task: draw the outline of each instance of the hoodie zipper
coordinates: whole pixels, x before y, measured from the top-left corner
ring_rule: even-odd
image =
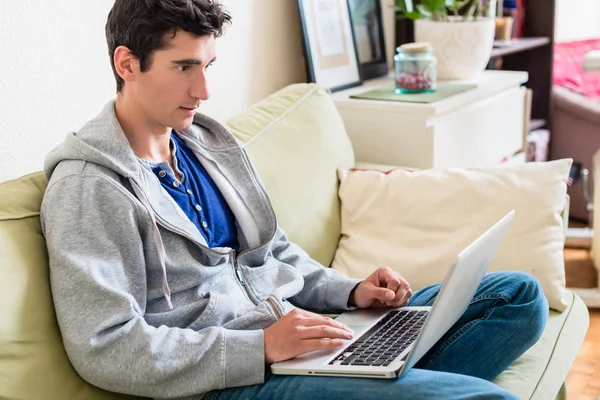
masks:
[[[276,306],[274,300],[270,297],[265,300],[271,305],[271,306],[273,310],[277,317],[277,319],[281,319],[283,317]]]
[[[237,278],[238,282],[240,285],[241,289],[245,296],[253,305],[257,305],[250,297],[248,289],[246,286],[242,273],[236,258],[234,262],[234,273]]]
[[[234,250],[224,253],[216,251],[205,246],[198,242],[183,231],[172,227],[168,226],[169,224],[164,222],[158,218],[156,218],[157,223],[166,229],[170,231],[186,238],[190,240],[200,246],[211,251],[224,255],[234,253],[234,273],[240,285],[241,289],[245,296],[252,304],[256,305],[256,303],[251,299],[245,284],[241,270],[237,261],[237,256]],[[155,213],[155,216],[158,217],[158,214]]]

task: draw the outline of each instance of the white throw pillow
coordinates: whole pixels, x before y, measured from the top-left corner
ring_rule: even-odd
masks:
[[[385,172],[373,170],[339,170],[342,234],[332,267],[352,277],[365,278],[380,266],[390,266],[408,280],[414,290],[442,281],[454,258],[459,252],[511,210],[515,210],[515,218],[490,267],[489,271],[514,270],[529,272],[540,281],[551,308],[562,311],[567,304],[563,301],[565,282],[563,251],[564,235],[562,213],[566,203],[567,181],[572,159],[563,159],[555,161],[465,169],[436,169],[412,171],[400,168]]]

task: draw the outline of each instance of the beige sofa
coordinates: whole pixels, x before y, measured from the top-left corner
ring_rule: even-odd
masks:
[[[340,238],[340,206],[337,194],[338,185],[336,168],[355,166],[354,154],[340,117],[327,91],[314,85],[300,84],[288,87],[257,104],[246,112],[228,121],[228,126],[246,147],[266,186],[281,224],[292,238],[324,265],[330,265]],[[124,399],[129,397],[106,392],[84,382],[71,367],[63,348],[53,309],[48,277],[47,255],[38,217],[46,182],[40,172],[0,184],[0,312],[3,317],[0,326],[0,399]],[[524,399],[545,399],[564,398],[564,380],[581,344],[588,326],[588,313],[582,301],[571,292],[567,292],[568,309],[561,313],[551,311],[549,322],[541,340],[501,375],[495,382]]]

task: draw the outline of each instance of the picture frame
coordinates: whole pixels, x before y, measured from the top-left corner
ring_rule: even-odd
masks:
[[[308,81],[323,85],[333,92],[362,85],[361,71],[350,14],[348,0],[298,0],[298,4],[301,24],[304,55]]]
[[[380,0],[349,0],[349,6],[356,44],[363,80],[371,79],[388,75],[389,71],[386,55],[386,51],[381,4]]]

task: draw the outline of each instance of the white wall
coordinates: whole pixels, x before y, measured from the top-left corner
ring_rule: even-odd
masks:
[[[210,71],[211,99],[200,108],[202,112],[222,121],[242,111],[255,102],[289,84],[306,80],[305,66],[302,56],[302,46],[299,19],[296,0],[221,0],[233,16],[232,24],[221,38],[217,40],[217,61]]]
[[[0,0],[0,182],[40,170],[46,153],[63,140],[68,132],[78,130],[85,122],[94,117],[108,100],[114,97],[115,86],[104,36],[104,24],[114,0]],[[211,100],[202,105],[201,111],[221,121],[241,112],[253,103],[291,83],[305,82],[306,77],[296,0],[221,0],[233,16],[233,23],[224,36],[217,41],[217,62],[211,70]],[[388,38],[393,36],[392,0],[382,0],[385,19],[384,26]],[[393,56],[393,43],[388,39],[388,59]]]
[[[42,169],[45,154],[64,139],[67,133],[78,129],[88,120],[94,117],[108,100],[114,96],[115,86],[104,36],[104,25],[113,0],[84,1],[80,0],[0,0],[0,182]],[[296,0],[223,0],[224,4],[233,16],[233,24],[224,36],[217,41],[218,60],[211,72],[212,99],[204,105],[202,111],[222,121],[243,110],[256,101],[291,83],[305,81],[305,77]]]
[[[114,93],[114,84],[103,33],[106,16],[112,4],[110,0],[83,1],[79,0],[59,0],[55,1],[39,0],[0,0],[0,181],[41,169],[44,155],[70,131],[75,130],[83,123],[97,114],[100,108]]]
[[[555,38],[558,42],[591,38],[600,38],[600,0],[556,0],[556,15]]]

